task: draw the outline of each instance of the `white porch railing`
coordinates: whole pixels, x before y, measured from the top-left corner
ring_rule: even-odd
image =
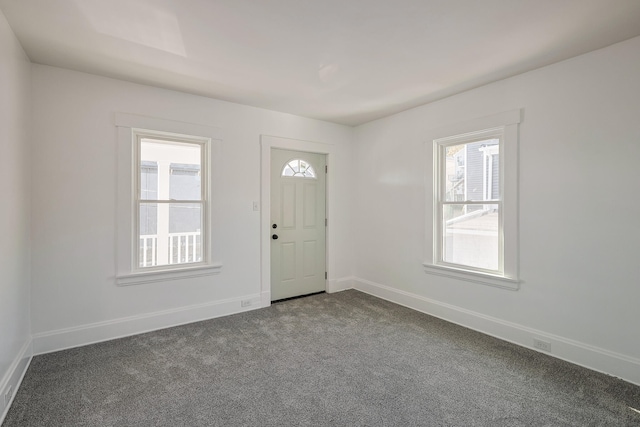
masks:
[[[140,267],[150,267],[158,265],[177,264],[197,262],[201,261],[201,242],[198,240],[201,234],[199,230],[198,232],[176,233],[168,233],[168,260],[158,264],[158,235],[140,235]]]
[[[169,264],[187,263],[200,261],[200,254],[198,254],[198,246],[197,242],[200,232],[192,232],[188,233],[169,233]]]
[[[141,251],[140,258],[140,267],[146,267],[155,266],[157,263],[157,235],[140,235],[140,243],[139,247]]]

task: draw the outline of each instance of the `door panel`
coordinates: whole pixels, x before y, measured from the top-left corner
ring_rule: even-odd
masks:
[[[316,267],[316,257],[317,253],[316,249],[317,241],[305,241],[303,248],[303,277],[307,278],[315,276],[317,274]]]
[[[288,229],[296,229],[296,188],[295,183],[282,183],[280,188],[281,188],[282,197],[281,202],[281,228]]]
[[[304,228],[313,228],[317,227],[317,196],[318,198],[317,189],[317,185],[313,184],[303,183],[303,195],[304,193],[303,202],[303,208]]]
[[[282,281],[288,281],[295,280],[296,276],[295,258],[296,254],[296,246],[295,242],[288,242],[280,244],[280,255],[281,253],[280,261],[281,277]]]
[[[276,227],[271,229],[271,299],[275,300],[322,291],[326,288],[325,272],[326,268],[326,239],[325,235],[326,177],[325,171],[326,155],[286,150],[273,149],[271,155],[271,225]],[[293,160],[303,160],[313,168],[315,176],[311,177],[309,171],[291,176],[294,171],[289,169],[286,176],[282,176],[283,168]],[[300,169],[301,162],[294,162],[294,169]]]

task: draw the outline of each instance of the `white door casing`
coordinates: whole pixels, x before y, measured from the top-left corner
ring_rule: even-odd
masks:
[[[326,287],[325,210],[326,178],[325,174],[326,156],[321,154],[278,149],[272,149],[271,160],[271,300],[275,300],[324,291]],[[293,174],[300,164],[311,166],[305,174],[297,173],[292,177],[282,173],[286,168],[289,174]]]

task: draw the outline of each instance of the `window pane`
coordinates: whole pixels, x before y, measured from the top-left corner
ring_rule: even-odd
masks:
[[[170,166],[171,170],[170,185],[170,196],[171,200],[201,200],[201,181],[200,164],[180,164],[172,163]]]
[[[316,174],[313,168],[310,164],[305,161],[301,159],[296,159],[289,161],[284,167],[281,176],[286,177],[316,178]]]
[[[445,182],[445,201],[462,201],[466,200],[465,170],[466,166],[466,144],[445,147],[445,174],[444,178]]]
[[[151,267],[157,265],[157,229],[158,205],[154,203],[141,203],[139,211],[139,252],[138,256],[139,262],[139,267]]]
[[[169,204],[169,264],[178,264],[198,262],[202,262],[202,209],[200,204]]]
[[[166,203],[140,203],[139,267],[148,267],[201,262],[203,258],[202,217],[202,203],[184,203],[180,204]]]
[[[158,167],[157,162],[143,161],[142,160],[140,174],[141,199],[146,200],[157,200],[158,192]]]
[[[201,144],[164,141],[147,138],[142,138],[140,149],[140,174],[141,200],[201,200],[201,154],[202,148]]]
[[[494,138],[474,142],[445,147],[445,174],[444,178],[445,192],[445,201],[472,201],[499,200],[500,195],[499,182],[499,139]]]
[[[443,206],[443,261],[450,263],[491,270],[499,270],[499,223],[498,204],[476,205],[455,204]]]
[[[201,205],[198,203],[187,203],[177,204],[171,203],[169,206],[169,233],[189,233],[198,231],[201,227]]]

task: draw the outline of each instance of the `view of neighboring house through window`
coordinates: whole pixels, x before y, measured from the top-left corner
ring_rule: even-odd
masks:
[[[138,135],[138,187],[136,202],[139,221],[137,226],[138,246],[138,267],[143,268],[195,263],[203,262],[203,254],[206,249],[203,244],[204,218],[206,207],[205,189],[203,185],[204,147],[203,143],[169,139],[153,136]]]
[[[438,237],[437,263],[461,267],[467,269],[497,273],[502,273],[501,212],[500,165],[500,130],[474,137],[448,138],[444,141],[437,141],[438,165],[436,179],[438,183],[437,206],[437,219],[438,223],[436,233]]]

